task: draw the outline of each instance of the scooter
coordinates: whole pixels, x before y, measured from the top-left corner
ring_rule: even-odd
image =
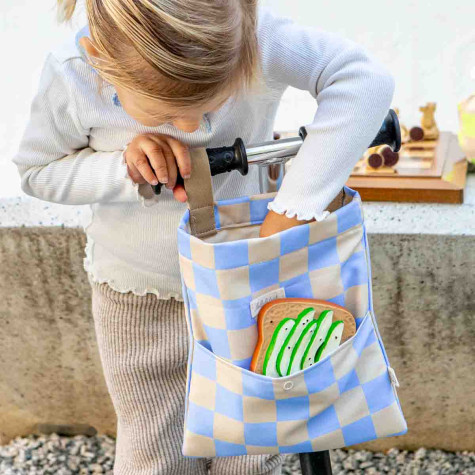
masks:
[[[249,145],[245,145],[241,138],[237,138],[232,146],[219,147],[206,149],[209,159],[211,176],[237,170],[243,175],[247,175],[250,164],[259,166],[259,177],[260,193],[266,193],[277,191],[285,173],[285,164],[297,154],[307,135],[306,129],[303,125],[299,130],[298,136]],[[390,109],[376,137],[368,147],[369,148],[384,144],[389,146],[393,152],[399,152],[401,145],[401,132],[397,115],[394,110]],[[160,195],[162,184],[151,185],[155,195]],[[177,184],[183,184],[183,178],[178,174]]]

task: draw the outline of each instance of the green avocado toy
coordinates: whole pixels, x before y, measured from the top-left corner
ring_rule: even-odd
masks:
[[[356,326],[354,318],[345,308],[330,302],[314,299],[283,298],[272,301],[263,306],[258,315],[258,323],[259,337],[251,364],[251,370],[273,378],[287,376],[310,367],[327,356],[337,348],[341,343],[354,335],[356,331]]]

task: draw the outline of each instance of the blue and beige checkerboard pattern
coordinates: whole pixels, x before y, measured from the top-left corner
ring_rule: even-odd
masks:
[[[369,258],[359,195],[351,189],[345,188],[352,198],[351,202],[328,216],[324,221],[305,224],[266,238],[257,238],[258,229],[267,212],[267,205],[274,195],[260,195],[215,203],[215,216],[218,234],[204,240],[189,235],[188,212],[183,218],[178,231],[181,274],[190,341],[183,452],[185,456],[208,457],[253,454],[310,452],[345,446],[406,431],[406,426],[388,370],[389,364],[372,316]],[[283,286],[287,297],[319,298],[337,303],[351,311],[357,320],[357,334],[328,357],[317,364],[285,378],[271,378],[248,371],[257,338],[257,323],[250,311],[251,299]]]

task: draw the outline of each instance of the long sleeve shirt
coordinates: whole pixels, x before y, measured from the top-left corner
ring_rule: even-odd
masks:
[[[48,53],[41,73],[38,90],[32,102],[29,120],[14,161],[21,177],[22,191],[41,200],[70,205],[90,205],[91,219],[84,227],[87,237],[84,266],[89,278],[97,282],[107,282],[116,292],[153,293],[160,299],[176,298],[182,300],[177,247],[177,226],[188,205],[175,200],[170,190],[164,187],[161,195],[154,195],[150,184],[135,184],[128,174],[123,152],[126,144],[141,133],[169,134],[190,147],[214,147],[230,145],[240,136],[247,145],[272,140],[274,120],[282,95],[288,86],[308,91],[318,104],[312,124],[306,125],[307,136],[284,178],[275,198],[268,206],[272,211],[305,220],[326,218],[325,209],[346,182],[354,166],[376,135],[389,109],[394,91],[394,79],[385,67],[360,46],[348,39],[317,27],[303,27],[286,17],[278,16],[266,7],[260,7],[258,14],[257,35],[265,88],[258,93],[230,99],[216,111],[204,115],[198,130],[192,133],[182,132],[169,123],[154,127],[143,126],[122,110],[113,86],[107,82],[99,89],[100,76],[81,56],[78,39],[88,33],[87,25],[69,40]],[[259,193],[258,167],[251,167],[247,176],[234,172],[213,177],[214,197],[218,200]]]

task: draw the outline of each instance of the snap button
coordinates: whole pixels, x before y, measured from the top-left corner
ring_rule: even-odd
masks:
[[[294,385],[292,381],[289,381],[285,382],[283,386],[284,390],[288,390],[292,389]]]

